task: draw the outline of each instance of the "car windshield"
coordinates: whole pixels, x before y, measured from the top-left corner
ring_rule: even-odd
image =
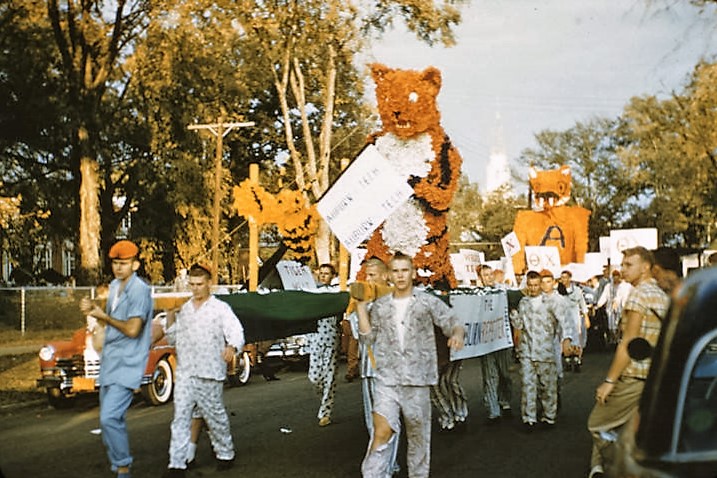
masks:
[[[717,331],[713,331],[713,337],[700,352],[691,374],[685,398],[683,419],[679,442],[679,452],[704,452],[717,450],[717,336]]]

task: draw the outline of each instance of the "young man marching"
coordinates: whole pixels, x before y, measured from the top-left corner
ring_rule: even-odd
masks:
[[[389,262],[389,277],[394,286],[394,292],[375,300],[369,314],[365,300],[357,304],[360,338],[362,342],[372,345],[376,363],[375,391],[373,411],[373,434],[361,468],[364,477],[390,477],[391,450],[388,444],[394,433],[400,433],[400,417],[405,421],[408,445],[408,475],[417,478],[429,476],[431,419],[430,386],[438,381],[435,343],[434,324],[440,328],[448,339],[449,349],[460,350],[464,343],[464,328],[453,311],[437,297],[415,290],[412,284],[416,274],[411,258],[397,253]]]

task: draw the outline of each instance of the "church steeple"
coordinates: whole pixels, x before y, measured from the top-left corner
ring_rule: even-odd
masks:
[[[495,125],[492,131],[492,144],[486,174],[486,193],[490,194],[505,185],[512,186],[510,170],[505,147],[502,121],[499,104],[496,113]]]

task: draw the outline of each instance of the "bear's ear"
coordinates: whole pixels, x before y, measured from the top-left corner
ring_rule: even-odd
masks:
[[[442,80],[441,79],[441,74],[440,70],[435,67],[431,66],[422,71],[421,80],[426,81],[431,84],[435,86],[436,90],[440,90]]]
[[[371,70],[372,77],[375,83],[377,84],[384,79],[384,78],[390,70],[390,68],[382,64],[378,63],[373,63],[368,66],[372,69]]]
[[[562,165],[560,168],[560,173],[566,176],[570,176],[571,173],[569,165]]]
[[[532,179],[536,179],[538,176],[538,174],[535,168],[531,166],[530,166],[528,171],[529,173],[529,178]]]

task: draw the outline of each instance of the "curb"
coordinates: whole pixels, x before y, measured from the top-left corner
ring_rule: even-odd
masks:
[[[43,403],[47,404],[46,399],[34,399],[36,400],[31,400],[18,403],[13,403],[0,406],[0,413],[15,411],[36,406],[42,405]]]
[[[19,355],[31,353],[38,353],[43,345],[32,344],[30,345],[2,346],[0,346],[0,356],[13,355]]]

